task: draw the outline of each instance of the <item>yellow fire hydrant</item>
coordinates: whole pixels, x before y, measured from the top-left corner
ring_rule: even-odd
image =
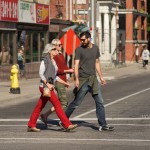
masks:
[[[18,71],[19,73],[17,66],[15,65],[13,65],[11,69],[11,74],[10,78],[11,80],[11,84],[10,93],[15,94],[20,94],[20,90],[18,78]]]

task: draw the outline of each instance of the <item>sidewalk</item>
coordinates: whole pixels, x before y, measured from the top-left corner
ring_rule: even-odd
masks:
[[[145,73],[150,71],[150,67],[149,65],[147,69],[144,69],[142,66],[142,62],[138,63],[134,63],[129,65],[125,65],[122,67],[116,67],[109,69],[103,69],[103,76],[106,77],[107,80],[109,79],[107,77],[111,77],[111,76],[115,78],[113,79],[128,77],[126,76],[131,76],[139,74]]]
[[[40,95],[39,88],[38,90],[39,84],[39,78],[35,78],[37,79],[23,79],[19,81],[19,85],[21,92],[20,94],[11,94],[9,93],[10,89],[10,82],[1,82],[0,85],[0,100],[1,104],[0,107],[3,107],[9,105],[16,105],[16,104],[30,101],[33,99],[38,99]],[[135,63],[133,64],[121,67],[109,68],[104,68],[103,71],[103,75],[106,80],[114,80],[119,78],[123,78],[129,76],[131,76],[148,72],[150,71],[150,66],[148,66],[148,69],[145,69],[143,68],[141,63]],[[69,90],[73,91],[72,90],[74,86],[74,83],[72,82],[69,84],[71,85],[69,89]]]
[[[2,106],[11,105],[9,104],[13,105],[12,104],[14,105],[20,103],[27,102],[35,98],[38,98],[40,95],[39,88],[38,90],[39,84],[40,79],[38,78],[34,79],[27,79],[29,80],[23,79],[19,81],[19,85],[21,93],[19,94],[13,94],[9,93],[11,85],[11,81],[9,82],[1,82],[0,85],[0,103],[1,103],[0,107]]]

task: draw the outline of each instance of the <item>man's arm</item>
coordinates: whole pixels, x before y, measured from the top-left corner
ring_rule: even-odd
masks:
[[[58,81],[58,82],[63,84],[68,88],[70,86],[69,83],[65,82],[65,81],[58,77],[57,77],[56,81]]]
[[[102,86],[103,85],[107,83],[106,82],[104,78],[103,77],[101,68],[99,59],[96,59],[95,68],[96,66],[96,71],[98,74],[101,81]]]
[[[79,75],[78,70],[79,64],[79,60],[75,60],[74,66],[74,70],[75,80],[75,87],[78,87],[79,86],[79,82],[78,73]]]
[[[65,59],[63,55],[56,55],[54,58],[54,59],[56,63],[58,68],[57,73],[57,75],[61,75],[65,73],[65,74],[68,73],[73,73],[74,71],[74,70],[68,67],[66,63]]]

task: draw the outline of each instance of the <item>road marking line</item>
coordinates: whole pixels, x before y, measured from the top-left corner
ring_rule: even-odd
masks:
[[[135,93],[129,95],[119,99],[109,103],[105,105],[104,106],[104,107],[108,107],[109,106],[117,103],[122,101],[126,99],[137,95],[145,92],[149,90],[150,90],[150,88],[146,88],[148,89],[145,89]],[[89,114],[97,110],[95,109],[93,109],[89,111],[79,115],[73,118],[79,118]]]
[[[134,126],[138,127],[139,125],[139,127],[144,126],[142,127],[146,126],[150,127],[150,124],[111,124],[109,125],[120,126]]]
[[[141,118],[143,117],[139,118],[106,118],[106,120],[113,121],[120,121],[118,120],[122,121],[121,120],[127,121],[125,120],[150,120],[150,117]],[[30,120],[28,119],[0,119],[0,122],[27,122]],[[71,121],[97,121],[97,118],[70,118]],[[48,119],[48,121],[59,121],[59,119]],[[37,121],[38,122],[42,122],[39,118]]]
[[[110,142],[108,141],[113,142],[150,142],[150,140],[148,139],[73,139],[67,138],[69,139],[65,138],[0,138],[0,140],[9,140],[10,143],[10,140],[27,140],[32,142],[32,140],[36,140],[37,142],[37,140],[42,141],[40,140],[46,141],[46,140],[61,141],[106,141]]]
[[[27,125],[0,125],[1,127],[5,126],[3,127],[14,127],[12,126],[16,127],[19,127],[24,126],[22,127],[26,126],[27,128]]]
[[[29,119],[0,119],[0,122],[14,122],[12,121],[18,122],[22,122],[29,121]]]

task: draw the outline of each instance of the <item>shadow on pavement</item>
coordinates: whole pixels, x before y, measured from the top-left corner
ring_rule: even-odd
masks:
[[[61,128],[60,130],[59,120],[48,119],[47,124],[48,122],[48,127],[45,126],[44,123],[42,123],[38,122],[37,124],[37,128],[41,129],[42,130],[46,130],[59,131],[63,131],[65,130]],[[95,126],[95,124],[89,123],[85,121],[70,121],[74,124],[78,124],[78,127],[84,127],[91,128],[95,130],[98,130],[98,127]]]

